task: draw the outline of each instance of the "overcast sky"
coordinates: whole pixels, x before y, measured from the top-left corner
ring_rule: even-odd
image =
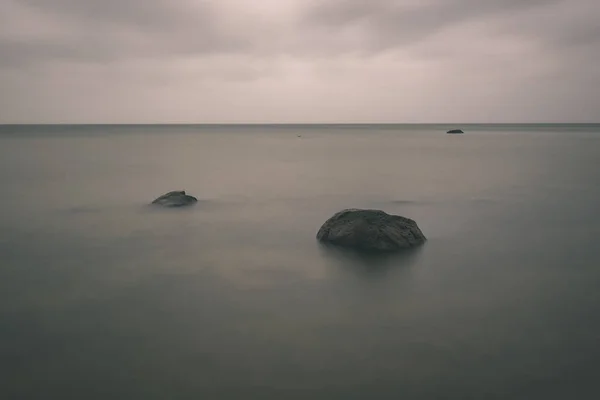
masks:
[[[600,122],[600,0],[126,0],[0,0],[0,123],[47,123],[261,122]]]

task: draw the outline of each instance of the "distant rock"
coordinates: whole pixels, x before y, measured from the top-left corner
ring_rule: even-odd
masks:
[[[455,129],[447,131],[448,134],[458,134],[465,133],[461,130],[459,129]]]
[[[158,205],[166,207],[178,207],[187,206],[195,204],[198,200],[194,197],[186,194],[185,191],[171,191],[159,197],[153,201],[152,200],[152,204]]]
[[[427,240],[414,220],[404,217],[388,214],[381,210],[361,209],[346,209],[335,214],[322,225],[317,234],[317,239],[322,242],[352,248],[363,251],[386,252],[394,251],[419,246]]]

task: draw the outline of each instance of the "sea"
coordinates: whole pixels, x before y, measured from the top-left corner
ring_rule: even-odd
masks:
[[[298,125],[4,125],[0,127],[0,394],[1,400],[60,399],[217,399],[358,399],[597,400],[600,390],[600,124],[366,124]],[[428,239],[423,246],[396,254],[368,255],[319,244],[316,231],[334,213],[347,208],[371,208],[414,219]],[[149,205],[154,198],[173,190],[183,190],[199,199],[191,208],[165,209]],[[452,128],[464,129],[465,134],[445,134]]]

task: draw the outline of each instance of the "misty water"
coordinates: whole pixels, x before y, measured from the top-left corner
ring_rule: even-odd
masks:
[[[600,360],[600,214],[600,125],[470,125],[324,126],[0,126],[0,398],[10,399],[598,399],[597,381]],[[375,258],[320,246],[314,237],[321,224],[335,212],[348,207],[375,208],[415,219],[429,240],[419,250]],[[200,200],[193,208],[157,209],[147,203],[170,190],[185,190]],[[464,128],[464,135],[446,135],[446,129]]]

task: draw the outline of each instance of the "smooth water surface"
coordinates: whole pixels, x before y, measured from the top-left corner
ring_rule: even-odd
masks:
[[[597,399],[600,332],[600,214],[600,125],[464,126],[465,135],[445,135],[453,126],[297,126],[0,126],[0,399]],[[391,257],[370,258],[319,246],[314,237],[320,225],[335,212],[348,207],[376,208],[415,219],[429,240],[421,249]],[[193,208],[162,210],[147,204],[167,191],[184,189],[200,200]]]

